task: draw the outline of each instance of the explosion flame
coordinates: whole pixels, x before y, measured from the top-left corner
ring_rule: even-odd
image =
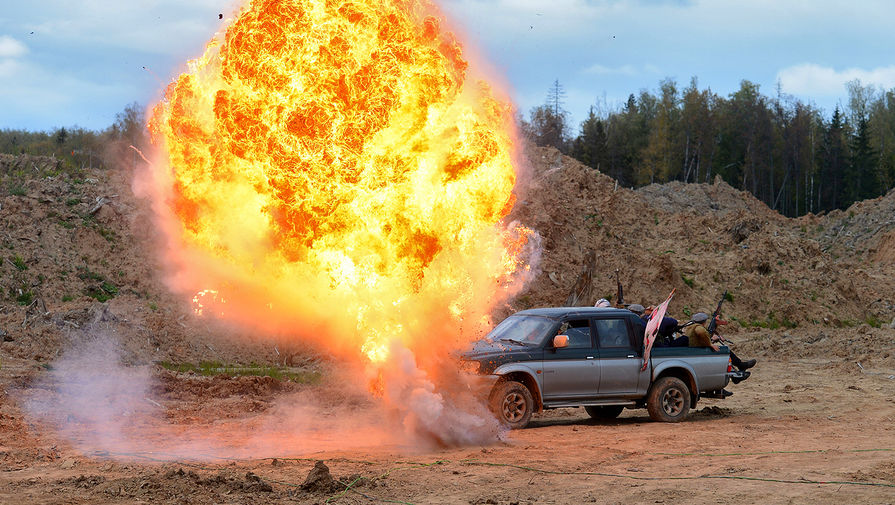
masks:
[[[177,266],[173,284],[202,301],[199,310],[266,329],[324,341],[332,351],[363,354],[373,362],[385,361],[395,340],[412,350],[432,345],[433,332],[451,337],[452,345],[469,340],[487,323],[490,310],[521,287],[520,281],[531,267],[526,251],[534,245],[530,229],[502,222],[515,202],[513,109],[488,83],[468,79],[469,66],[455,37],[443,29],[444,21],[435,6],[424,0],[256,0],[244,6],[233,21],[171,85],[151,115],[150,130],[161,157],[152,170],[156,208],[170,240],[170,259]]]

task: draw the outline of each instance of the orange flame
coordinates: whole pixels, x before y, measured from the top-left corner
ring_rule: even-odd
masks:
[[[331,349],[364,353],[373,363],[387,359],[390,341],[398,340],[411,349],[432,343],[432,331],[452,333],[455,341],[471,339],[494,306],[520,287],[520,279],[529,269],[524,252],[531,244],[531,230],[501,222],[515,201],[513,108],[483,81],[467,81],[468,64],[455,37],[441,28],[445,21],[427,0],[300,1],[256,0],[244,6],[223,35],[210,41],[203,56],[189,63],[189,71],[179,76],[153,111],[149,130],[163,157],[153,170],[157,209],[169,233],[177,287],[195,294],[198,302],[210,292],[228,304],[214,307],[224,317],[269,329],[324,338]]]

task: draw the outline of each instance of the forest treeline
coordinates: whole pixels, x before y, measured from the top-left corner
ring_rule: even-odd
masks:
[[[552,146],[630,187],[676,180],[687,182],[712,182],[717,175],[735,188],[746,190],[783,215],[794,216],[847,208],[852,203],[884,194],[895,185],[895,89],[886,91],[854,81],[847,83],[847,103],[826,117],[820,109],[779,91],[773,96],[762,95],[757,84],[744,80],[737,91],[724,98],[708,89],[700,89],[696,77],[682,90],[672,78],[661,81],[656,92],[642,90],[614,110],[591,107],[576,134],[571,131],[568,112],[563,109],[563,89],[558,81],[554,82],[543,105],[531,109],[528,119],[519,117],[524,134],[537,145]]]
[[[0,129],[0,153],[19,155],[51,156],[63,161],[67,166],[77,169],[83,169],[87,167],[104,167],[117,161],[134,159],[137,153],[128,146],[145,147],[148,142],[143,107],[136,103],[131,103],[118,113],[113,124],[104,130],[100,131],[89,130],[75,126],[67,128],[62,127],[52,131],[31,131],[20,129]]]
[[[842,109],[837,107],[827,118],[819,108],[778,92],[773,96],[762,95],[757,84],[744,80],[737,91],[724,98],[708,89],[700,89],[696,77],[682,90],[673,79],[662,80],[654,93],[644,89],[614,109],[591,107],[575,134],[563,105],[564,92],[558,80],[550,89],[545,103],[531,110],[528,118],[519,118],[523,133],[537,145],[552,146],[630,187],[676,180],[687,182],[712,182],[717,175],[734,187],[749,191],[772,208],[789,217],[846,208],[854,202],[882,195],[895,186],[895,89],[886,91],[854,81],[847,83],[847,101]],[[128,146],[144,147],[147,143],[143,107],[133,102],[117,115],[114,124],[100,132],[75,127],[46,132],[0,129],[0,153],[55,156],[75,168],[106,165],[113,161],[136,161],[137,153]]]

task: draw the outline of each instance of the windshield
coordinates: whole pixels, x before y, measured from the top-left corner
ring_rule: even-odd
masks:
[[[490,342],[501,341],[513,341],[520,342],[524,344],[540,344],[543,340],[547,332],[556,322],[545,317],[531,316],[510,316],[493,329],[484,339]]]

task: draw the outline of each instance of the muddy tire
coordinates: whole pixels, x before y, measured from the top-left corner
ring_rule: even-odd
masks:
[[[490,406],[500,423],[514,429],[520,429],[526,427],[530,420],[534,406],[533,398],[529,390],[521,383],[514,381],[507,381],[496,384],[490,396]]]
[[[651,418],[656,421],[667,422],[679,422],[686,418],[690,408],[691,394],[685,383],[676,377],[662,377],[653,384],[647,397],[647,409]]]
[[[611,420],[616,418],[620,415],[624,408],[623,406],[586,406],[585,410],[591,418],[599,420]]]

